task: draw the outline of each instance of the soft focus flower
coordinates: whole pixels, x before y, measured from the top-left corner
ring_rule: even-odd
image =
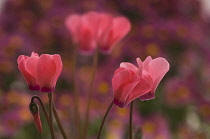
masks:
[[[72,37],[75,44],[77,44],[81,53],[86,54],[90,54],[95,50],[96,46],[96,34],[98,14],[94,12],[90,12],[83,15],[76,15],[76,14],[69,16],[66,20],[66,25],[71,34]]]
[[[93,12],[88,12],[88,13],[81,15],[74,14],[68,17],[67,16],[66,23],[65,21],[66,26],[70,32],[73,40],[75,44],[77,44],[79,48],[81,53],[86,54],[91,54],[95,49],[98,46],[101,51],[105,53],[109,53],[115,44],[125,36],[130,30],[131,26],[129,20],[123,16],[113,17],[110,14]]]
[[[102,14],[101,16],[102,16],[101,20],[101,24],[99,24],[99,31],[100,29],[102,33],[100,35],[98,39],[98,45],[100,50],[104,53],[109,53],[113,48],[115,44],[119,41],[130,31],[131,27],[131,25],[128,19],[122,16],[112,18],[111,20],[108,14],[107,16],[106,14],[107,18],[104,18]],[[111,22],[108,21],[112,20],[111,21]],[[106,23],[108,24],[103,24]]]
[[[130,103],[130,102],[139,97],[140,97],[141,100],[146,100],[153,99],[155,96],[155,91],[158,85],[163,77],[169,69],[169,63],[164,58],[160,58],[152,59],[149,55],[149,58],[148,56],[144,62],[143,62],[138,58],[136,59],[139,67],[138,68],[132,64],[127,62],[124,62],[120,64],[120,68],[119,68],[115,71],[114,76],[112,80],[112,84],[114,92],[114,103],[120,107],[124,107]]]
[[[28,85],[30,90],[39,90],[43,92],[50,92],[54,91],[57,80],[61,72],[63,66],[62,63],[60,55],[56,54],[54,55],[44,54],[39,57],[37,53],[32,52],[31,57],[29,57],[22,55],[18,57],[18,67],[24,76]]]
[[[37,63],[39,59],[39,57],[37,53],[32,52],[31,56],[29,57],[24,55],[20,55],[17,60],[19,70],[20,70],[26,81],[30,90],[34,91],[38,91],[40,88],[38,83],[37,82],[37,78],[35,68],[36,70]]]

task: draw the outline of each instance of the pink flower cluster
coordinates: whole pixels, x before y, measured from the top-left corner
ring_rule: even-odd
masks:
[[[69,16],[66,20],[66,25],[72,36],[72,38],[75,44],[77,44],[79,48],[81,53],[86,54],[91,54],[97,48],[95,47],[99,47],[99,50],[104,53],[109,53],[112,49],[115,44],[120,40],[130,31],[131,27],[131,25],[128,19],[122,16],[114,17],[111,14],[93,12],[89,12],[82,15],[74,14]]]
[[[60,55],[56,54],[54,55],[44,54],[40,56],[36,53],[32,52],[31,56],[29,57],[24,55],[20,55],[17,60],[19,70],[20,70],[26,81],[30,90],[35,91],[50,92],[54,91],[57,80],[62,70],[63,65],[61,59]]]

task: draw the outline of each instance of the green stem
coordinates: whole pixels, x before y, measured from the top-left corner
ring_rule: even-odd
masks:
[[[90,82],[88,90],[88,95],[87,106],[85,114],[85,118],[84,129],[82,139],[86,139],[87,130],[89,122],[89,115],[90,107],[91,99],[93,91],[93,86],[96,73],[97,66],[98,60],[98,48],[97,48],[93,58],[93,64],[92,66],[93,68],[90,80]]]
[[[53,119],[52,115],[53,105],[53,94],[51,91],[49,94],[48,92],[49,104],[49,119],[50,127],[52,131],[51,135],[52,139],[55,139],[55,137],[53,125]]]
[[[112,101],[105,114],[102,122],[98,133],[97,139],[101,139],[100,138],[104,124],[106,120],[108,113],[109,115],[110,110],[113,105],[113,101]]]
[[[80,121],[79,106],[79,94],[77,82],[76,70],[77,66],[76,67],[77,59],[77,47],[75,47],[73,60],[72,67],[73,67],[72,70],[74,82],[73,84],[74,88],[73,94],[74,96],[73,102],[74,100],[74,118],[75,134],[75,138],[81,138],[79,137],[80,127]]]
[[[61,132],[64,139],[68,139],[63,127],[60,121],[60,119],[57,112],[55,105],[53,103],[53,112],[57,123]]]
[[[130,107],[130,112],[129,125],[130,125],[129,128],[129,139],[132,139],[133,138],[132,133],[132,122],[133,108],[133,102],[132,100]]]
[[[41,99],[37,96],[33,96],[31,99],[31,102],[34,102],[34,99],[37,99],[39,102],[41,106],[43,111],[48,124],[48,126],[50,126],[49,123],[49,117],[45,107]]]

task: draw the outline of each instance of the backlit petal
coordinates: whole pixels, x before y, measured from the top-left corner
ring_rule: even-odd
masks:
[[[54,91],[54,88],[52,88],[51,83],[56,72],[56,65],[51,55],[46,54],[42,54],[44,55],[41,55],[37,64],[37,66],[36,73],[38,82],[40,86],[41,91],[44,92],[49,92]]]

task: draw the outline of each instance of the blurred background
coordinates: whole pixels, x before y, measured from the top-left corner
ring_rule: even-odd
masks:
[[[72,63],[73,47],[70,34],[64,24],[65,20],[67,16],[75,13],[84,13],[90,11],[94,11],[110,13],[115,16],[122,15],[127,17],[131,22],[132,28],[128,35],[119,43],[110,55],[106,55],[100,54],[94,90],[95,90],[91,105],[90,118],[90,124],[88,132],[88,137],[92,139],[96,137],[101,121],[102,117],[113,98],[111,82],[114,72],[121,62],[126,61],[136,64],[135,59],[139,57],[144,60],[149,55],[153,57],[165,57],[169,62],[171,67],[157,89],[155,100],[145,101],[135,100],[134,120],[133,118],[135,138],[140,139],[140,135],[144,139],[210,139],[210,37],[210,0],[134,0],[92,0],[88,1],[70,0],[0,0],[0,139],[46,139],[51,137],[42,110],[41,117],[43,125],[43,133],[39,134],[33,122],[32,116],[28,108],[31,96],[36,95],[40,96],[47,105],[48,102],[46,93],[33,92],[29,91],[23,77],[17,67],[17,57],[23,54],[29,56],[32,51],[39,53],[60,54],[64,63],[64,67],[61,76],[59,77],[54,95],[55,101],[59,114],[69,136],[72,132],[73,100],[72,94],[73,90]],[[108,139],[126,139],[128,131],[129,107],[122,109],[114,106],[107,120],[103,133],[103,138]],[[87,87],[89,80],[89,73],[91,70],[92,56],[83,56],[78,54],[77,74],[80,84],[80,107],[81,119],[84,119],[84,111],[87,100]],[[56,134],[59,139],[62,138],[56,126]]]

